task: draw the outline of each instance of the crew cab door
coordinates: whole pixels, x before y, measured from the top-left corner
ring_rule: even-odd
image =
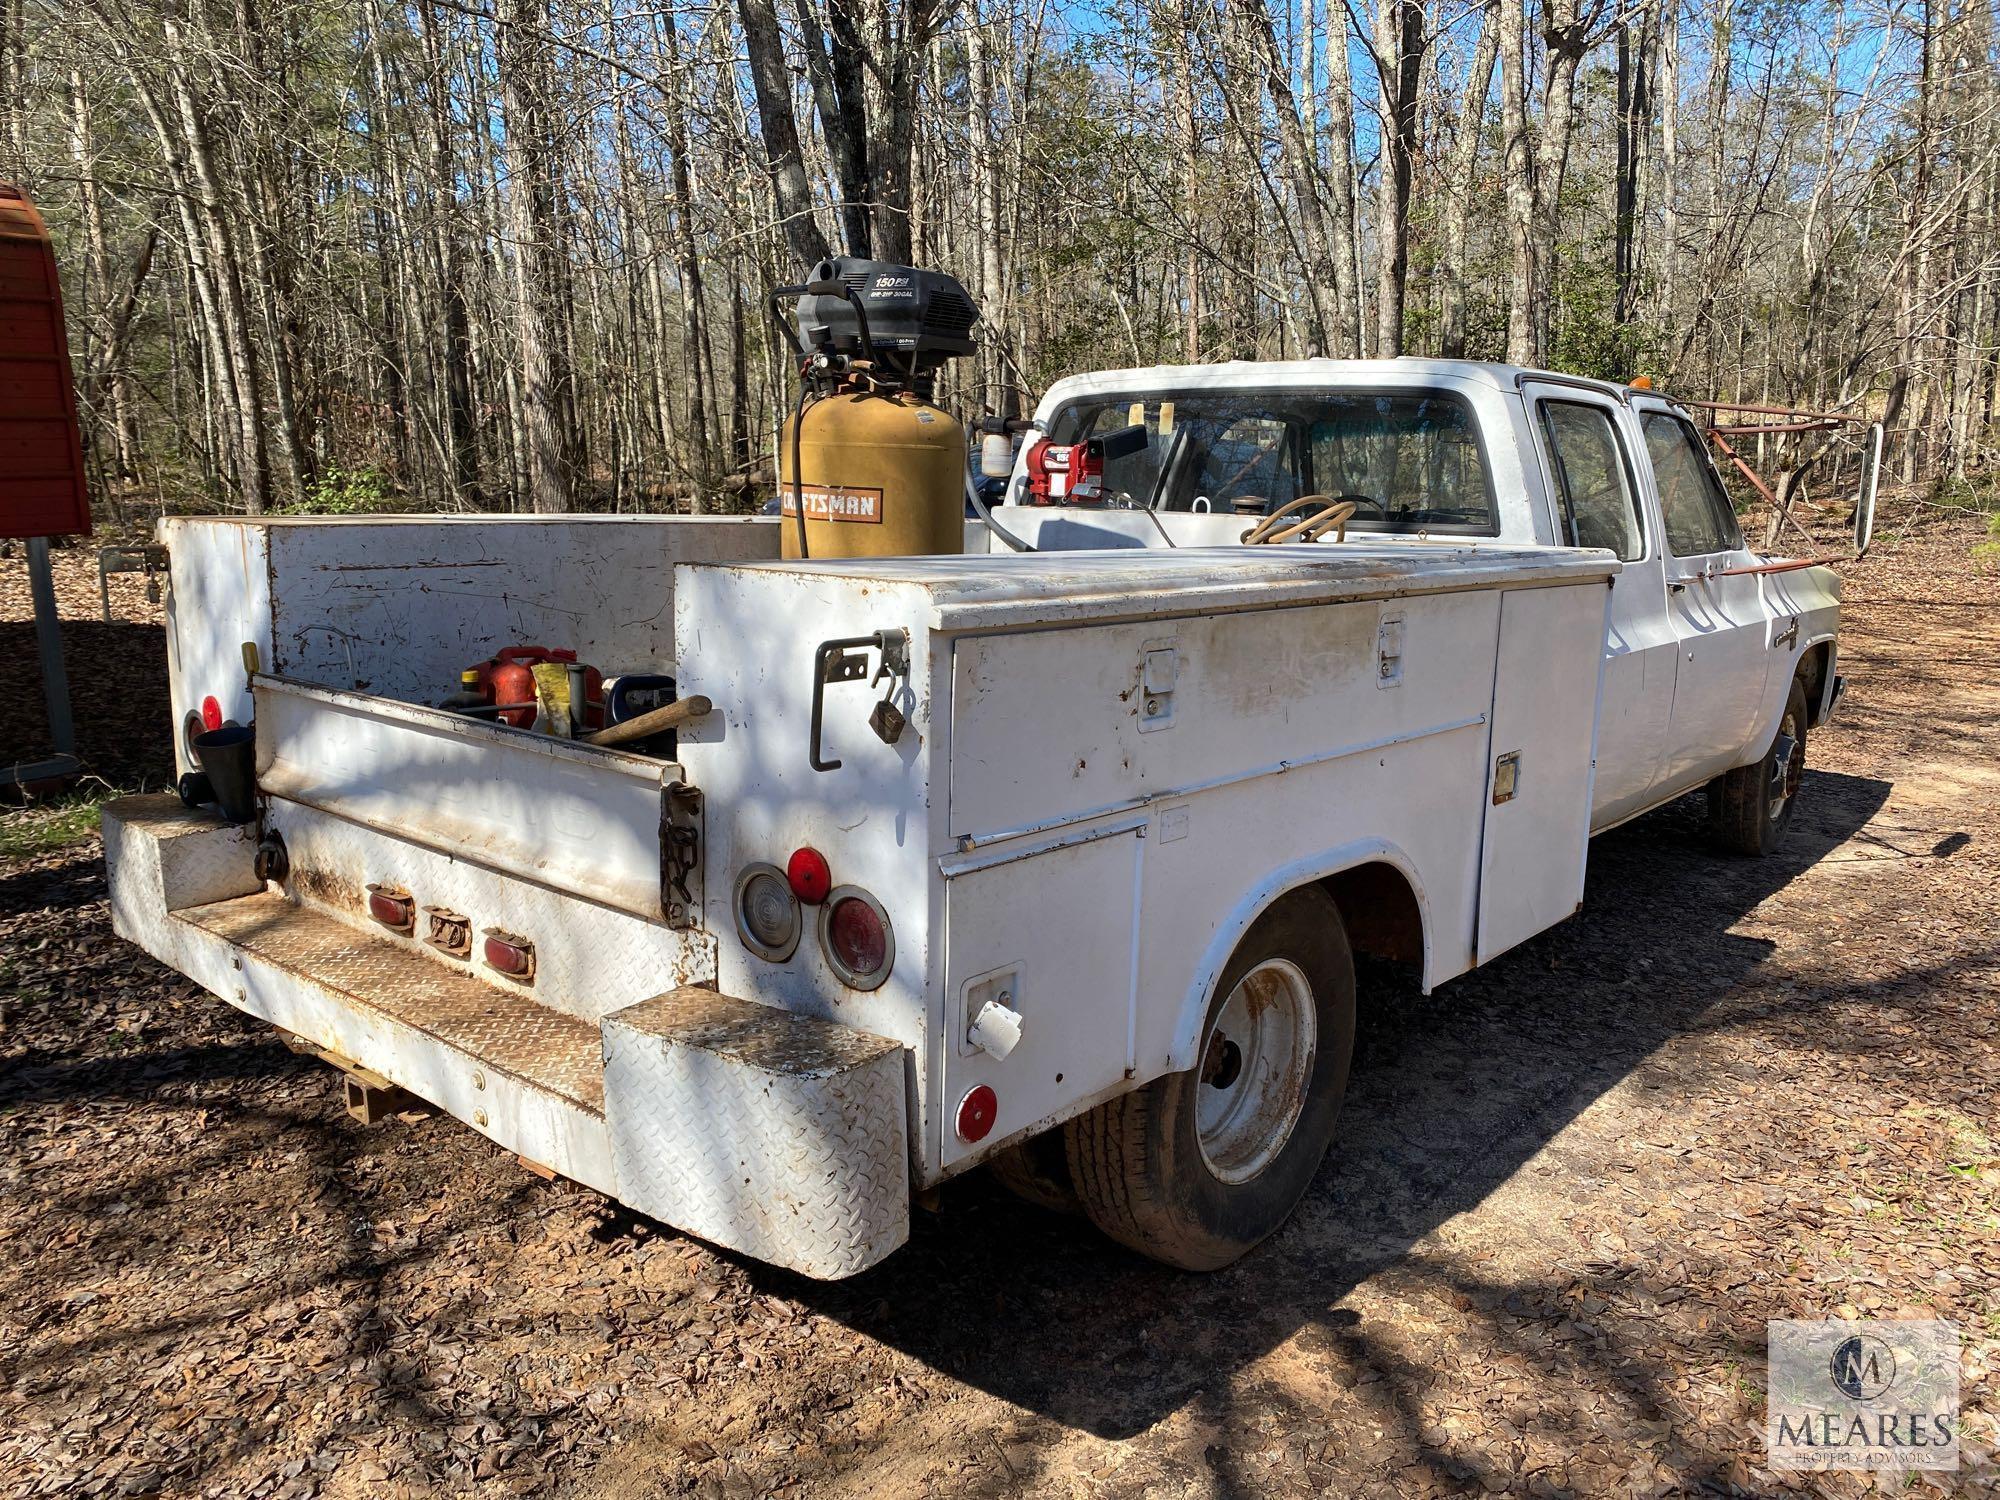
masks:
[[[1615,399],[1581,386],[1528,381],[1522,386],[1554,505],[1558,540],[1567,545],[1610,549],[1626,564],[1613,580],[1605,646],[1592,817],[1593,831],[1623,820],[1648,806],[1661,763],[1673,705],[1679,642],[1669,618],[1660,531],[1640,501],[1639,460]]]
[[[1760,723],[1769,666],[1770,619],[1761,575],[1730,572],[1754,564],[1732,506],[1709,457],[1704,438],[1686,416],[1658,398],[1634,398],[1633,407],[1646,454],[1646,478],[1665,543],[1668,616],[1679,650],[1670,722],[1653,800],[1696,786],[1742,762]]]

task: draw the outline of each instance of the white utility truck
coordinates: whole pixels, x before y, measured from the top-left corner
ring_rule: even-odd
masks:
[[[1023,1192],[1072,1198],[1113,1237],[1179,1267],[1222,1266],[1283,1222],[1333,1142],[1354,1034],[1356,950],[1414,963],[1428,988],[1485,962],[1577,909],[1590,832],[1720,776],[1723,829],[1738,848],[1768,849],[1797,791],[1805,731],[1834,701],[1835,580],[1821,570],[1756,573],[1686,415],[1650,395],[1482,366],[1401,361],[1139,372],[1064,383],[1040,419],[1080,475],[1093,437],[1117,430],[1103,501],[1036,504],[1031,475],[956,556],[779,559],[781,519],[523,517],[169,520],[168,636],[181,765],[229,815],[158,796],[114,801],[103,817],[117,930],[215,993],[343,1068],[357,1111],[401,1088],[528,1159],[705,1239],[822,1278],[858,1273],[902,1244],[914,1195],[989,1159]],[[816,527],[868,526],[895,500],[800,491]],[[673,721],[672,735],[600,727],[627,682],[653,694],[629,727]],[[1303,495],[1301,539],[1244,545],[1271,510]]]

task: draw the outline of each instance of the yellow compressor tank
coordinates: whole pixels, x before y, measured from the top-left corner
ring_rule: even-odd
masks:
[[[963,427],[947,413],[909,390],[890,394],[841,389],[808,405],[799,437],[799,469],[806,510],[806,542],[811,558],[832,558],[953,554],[963,552],[967,443]],[[794,417],[785,423],[778,446],[784,558],[800,556],[792,471]]]

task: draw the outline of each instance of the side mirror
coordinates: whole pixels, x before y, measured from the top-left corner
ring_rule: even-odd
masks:
[[[1865,555],[1871,543],[1878,486],[1885,443],[1885,430],[1881,423],[1870,425],[1862,467],[1860,488],[1854,516],[1854,545],[1857,558]]]

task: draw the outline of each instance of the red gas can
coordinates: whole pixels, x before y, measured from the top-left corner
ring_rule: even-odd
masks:
[[[493,657],[473,667],[479,692],[487,703],[509,705],[496,715],[497,720],[517,728],[531,728],[537,717],[537,690],[532,668],[539,663],[573,664],[577,659],[575,650],[524,645],[504,648]],[[586,728],[602,727],[602,676],[597,668],[585,668],[586,709],[583,717]]]

